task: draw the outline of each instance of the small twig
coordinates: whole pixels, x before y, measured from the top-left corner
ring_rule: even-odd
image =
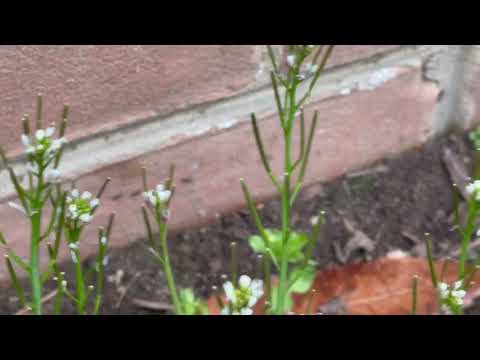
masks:
[[[141,275],[141,274],[139,271],[125,288],[115,306],[116,309],[119,309],[128,291]]]
[[[468,186],[469,178],[468,173],[464,165],[461,161],[456,154],[454,154],[449,148],[445,148],[442,155],[442,159],[448,171],[451,180],[457,187],[465,200],[468,200],[470,197],[466,189],[467,184]]]
[[[57,295],[58,290],[55,290],[53,291],[41,299],[43,305],[52,299]],[[26,315],[30,313],[31,313],[31,309],[27,308],[24,308],[20,310],[14,315]]]
[[[375,167],[363,170],[361,170],[348,174],[346,177],[350,179],[364,176],[377,174],[382,173],[388,173],[390,169],[386,166],[384,165],[380,165]]]
[[[405,231],[404,231],[400,234],[404,237],[412,242],[416,245],[421,244],[423,244],[423,242],[416,236],[412,234]]]
[[[148,301],[139,299],[133,299],[132,302],[135,305],[144,309],[154,311],[172,311],[174,310],[173,306],[167,303],[159,302]]]
[[[480,239],[478,239],[476,240],[470,244],[469,249],[469,251],[477,248],[480,247]],[[451,253],[452,254],[448,257],[458,257],[461,253],[461,248],[458,248],[458,249]]]

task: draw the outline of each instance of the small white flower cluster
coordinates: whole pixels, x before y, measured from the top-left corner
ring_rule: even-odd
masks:
[[[480,180],[475,180],[474,182],[467,185],[466,190],[468,194],[472,196],[474,195],[476,200],[479,201],[480,201]]]
[[[59,170],[57,169],[52,168],[48,168],[43,171],[45,181],[48,183],[56,183],[60,182],[61,178],[61,174]],[[26,167],[26,171],[30,174],[37,176],[39,176],[39,168],[37,163],[28,163]]]
[[[98,207],[100,203],[99,199],[93,197],[90,192],[84,192],[81,196],[77,189],[73,189],[69,194],[66,199],[67,209],[67,218],[74,221],[78,220],[83,223],[89,223],[93,218],[93,212],[94,208]]]
[[[222,315],[253,315],[253,306],[256,304],[263,294],[263,284],[262,280],[252,280],[249,276],[243,275],[239,278],[238,287],[237,289],[230,281],[225,283],[223,286],[229,304],[222,310]]]
[[[46,129],[40,129],[35,132],[34,136],[30,137],[24,134],[21,136],[21,140],[25,148],[26,153],[41,159],[42,161],[49,160],[56,154],[67,141],[67,139],[63,137],[58,139],[54,139],[53,137],[55,133],[55,127],[50,127]]]
[[[440,297],[442,304],[442,310],[447,313],[452,313],[452,308],[457,307],[461,307],[464,303],[464,299],[466,295],[466,291],[462,289],[463,283],[462,281],[457,281],[451,287],[445,283],[441,283],[438,285],[438,289]]]
[[[301,45],[304,47],[303,50],[299,50],[299,53],[292,53],[288,54],[287,59],[287,63],[290,68],[293,68],[298,65],[299,58],[304,58],[311,54],[312,50],[314,49],[316,45]],[[319,69],[319,65],[310,62],[306,64],[305,71],[304,73],[298,75],[298,79],[302,81],[305,80],[308,75],[312,75],[316,73]]]
[[[166,203],[170,200],[171,195],[171,191],[167,189],[166,189],[165,185],[161,184],[159,184],[156,188],[155,190],[148,191],[143,194],[144,197],[147,202],[155,208],[162,205]]]

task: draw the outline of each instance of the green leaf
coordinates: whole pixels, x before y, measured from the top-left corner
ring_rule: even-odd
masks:
[[[208,307],[205,303],[195,297],[194,293],[192,289],[182,289],[179,295],[182,306],[184,316],[185,315],[209,315]]]
[[[256,235],[250,237],[249,242],[252,249],[257,253],[265,254],[266,250],[266,246],[264,241],[260,236]]]
[[[0,243],[5,246],[7,246],[7,244],[4,236],[2,232],[0,230]]]
[[[310,291],[315,279],[316,275],[316,268],[313,266],[308,266],[303,269],[297,269],[292,272],[290,277],[292,280],[296,279],[289,290],[294,293],[303,294],[307,293]]]
[[[282,258],[282,252],[285,251],[287,258],[290,263],[296,263],[302,261],[305,256],[303,252],[304,247],[306,246],[309,240],[308,235],[305,234],[292,232],[284,250],[283,245],[283,236],[282,232],[278,230],[266,229],[265,232],[268,237],[270,245],[270,249],[268,249],[263,238],[257,235],[250,237],[249,242],[252,249],[257,253],[265,255],[269,254],[278,267],[278,264]]]

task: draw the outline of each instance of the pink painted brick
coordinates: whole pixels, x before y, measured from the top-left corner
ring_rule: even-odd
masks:
[[[367,59],[373,56],[397,49],[401,46],[399,45],[337,45],[333,52],[332,57],[329,63],[328,67],[333,67],[348,64],[360,60]]]
[[[124,246],[143,237],[145,233],[140,208],[142,203],[141,192],[141,167],[148,166],[150,187],[163,180],[167,176],[169,164],[175,163],[177,167],[177,191],[172,211],[172,229],[177,230],[205,224],[221,213],[229,212],[245,205],[239,182],[239,178],[245,178],[256,198],[261,201],[274,195],[274,189],[263,171],[249,124],[243,124],[231,130],[207,136],[126,162],[113,165],[79,179],[76,184],[82,189],[96,190],[107,177],[113,177],[112,185],[107,191],[98,215],[83,242],[83,250],[90,254],[96,251],[95,225],[105,225],[109,212],[117,210],[117,219],[112,238],[113,246]],[[327,181],[390,154],[397,153],[424,142],[430,134],[439,89],[435,85],[421,81],[421,72],[414,70],[404,70],[397,78],[370,92],[356,92],[346,97],[336,97],[310,105],[307,109],[308,119],[317,108],[320,114],[319,123],[306,184]],[[0,227],[20,254],[28,255],[27,240],[28,232],[20,214],[3,203],[0,207]],[[273,169],[280,174],[282,139],[276,119],[272,117],[261,121],[260,125],[266,147],[273,158]]]
[[[78,45],[47,45],[43,46],[0,46],[0,86],[2,93],[0,104],[0,143],[11,152],[17,150],[20,131],[19,122],[24,113],[34,114],[37,93],[45,93],[45,110],[48,121],[58,120],[64,103],[72,106],[70,138],[83,137],[97,133],[102,130],[114,129],[123,124],[129,124],[139,120],[180,110],[188,107],[238,94],[255,86],[255,76],[259,65],[254,45]]]

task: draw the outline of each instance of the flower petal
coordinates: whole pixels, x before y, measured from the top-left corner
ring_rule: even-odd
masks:
[[[250,277],[246,275],[242,275],[239,279],[239,286],[244,289],[245,289],[249,288],[252,282],[251,278]]]
[[[236,298],[235,289],[232,283],[230,281],[223,284],[223,288],[227,298],[230,301],[228,302],[234,303],[236,302]]]

